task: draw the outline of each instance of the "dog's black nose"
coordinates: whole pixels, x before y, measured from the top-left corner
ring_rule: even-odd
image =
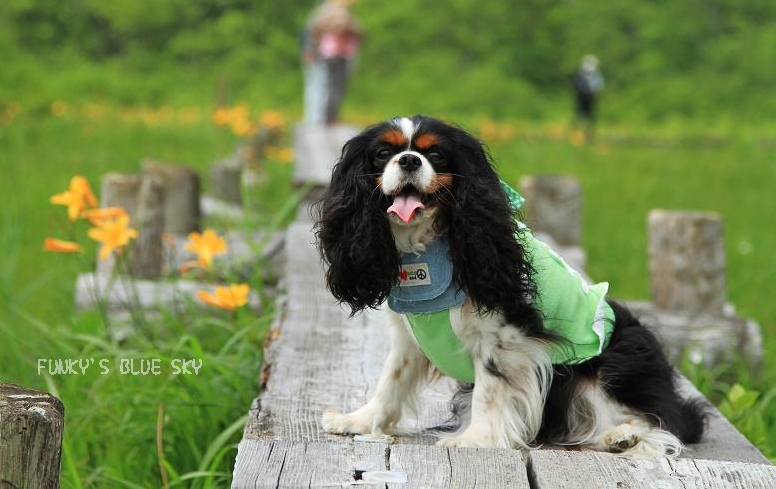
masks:
[[[401,156],[398,161],[400,167],[404,170],[410,172],[414,171],[421,167],[422,163],[420,157],[412,153],[408,153]]]

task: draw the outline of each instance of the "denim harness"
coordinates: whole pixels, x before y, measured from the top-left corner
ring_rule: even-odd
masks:
[[[453,280],[448,239],[444,236],[426,245],[423,253],[405,253],[401,255],[402,264],[397,285],[393,287],[388,299],[388,306],[395,312],[406,315],[412,332],[422,351],[438,370],[462,382],[474,382],[474,366],[471,356],[453,330],[450,317],[451,311],[463,305],[466,297],[464,292]],[[609,343],[613,329],[614,313],[605,299],[609,283],[589,285],[581,275],[571,267],[547,245],[533,236],[523,223],[517,223],[522,230],[518,237],[536,273],[534,277],[538,292],[533,302],[543,315],[545,328],[563,337],[567,342],[553,345],[549,351],[552,364],[576,364],[599,355]],[[515,210],[522,206],[524,200],[516,191],[502,182],[502,186]]]

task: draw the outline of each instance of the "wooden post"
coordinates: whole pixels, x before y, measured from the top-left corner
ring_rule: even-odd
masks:
[[[722,314],[726,304],[725,251],[723,236],[723,225],[720,216],[712,213],[654,210],[649,213],[648,221],[649,233],[649,265],[652,282],[652,298],[657,309],[691,314],[703,313]]]
[[[198,231],[200,222],[200,177],[195,171],[181,166],[162,163],[147,160],[142,163],[142,170],[144,174],[157,176],[161,179],[165,188],[165,195],[164,230],[169,233],[176,234],[187,234],[193,231]]]
[[[212,190],[216,198],[220,199],[233,204],[242,205],[243,201],[242,196],[242,168],[237,158],[231,156],[215,166],[211,170],[210,175],[212,186]]]
[[[727,302],[725,270],[725,252],[722,218],[715,213],[652,210],[648,216],[649,245],[648,250],[652,292],[652,302],[629,301],[628,305],[641,319],[657,333],[671,359],[678,361],[682,355],[688,355],[689,360],[711,366],[741,358],[754,370],[759,369],[763,354],[763,343],[759,325],[753,320],[739,317]]]
[[[163,260],[161,237],[165,226],[165,203],[166,199],[165,186],[161,178],[151,175],[109,173],[103,177],[102,190],[102,206],[122,206],[130,216],[130,226],[138,230],[138,238],[132,245],[129,270],[131,274],[144,278],[155,278],[161,276]],[[99,262],[97,268],[99,273],[110,274],[115,266],[115,259],[111,256],[107,260]]]
[[[163,254],[162,236],[165,225],[165,215],[166,187],[161,178],[150,174],[145,174],[142,178],[138,194],[135,227],[138,231],[138,237],[132,246],[131,261],[131,274],[136,277],[143,278],[157,278],[162,274]]]
[[[134,227],[137,220],[138,196],[142,180],[140,175],[134,174],[128,174],[112,172],[103,176],[101,188],[101,206],[106,207],[121,207],[126,211],[130,218],[130,227]],[[97,272],[101,274],[111,274],[115,266],[115,257],[111,254],[107,259],[98,261],[97,264]]]
[[[126,174],[113,172],[103,175],[101,193],[101,205],[104,207],[123,207],[130,217],[130,224],[134,224],[137,217],[136,212],[138,202],[137,198],[141,183],[141,176],[136,174]]]
[[[534,175],[520,178],[520,190],[526,201],[524,209],[528,224],[534,232],[543,232],[551,236],[558,245],[565,246],[576,246],[581,243],[582,225],[582,203],[581,188],[579,182],[573,177],[561,175]]]
[[[58,488],[64,423],[64,408],[60,400],[47,393],[5,383],[0,383],[0,486],[12,488]]]

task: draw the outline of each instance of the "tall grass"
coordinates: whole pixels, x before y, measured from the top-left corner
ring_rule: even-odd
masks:
[[[25,355],[22,360],[26,367],[45,381],[45,388],[64,401],[66,411],[66,434],[63,448],[62,487],[162,487],[163,482],[186,487],[223,487],[231,477],[231,470],[247,409],[258,390],[257,377],[261,363],[262,340],[272,321],[272,310],[257,318],[246,312],[233,317],[198,313],[193,309],[186,316],[166,315],[163,320],[153,321],[154,333],[146,337],[137,335],[119,344],[106,335],[102,318],[97,314],[84,314],[53,328],[21,313],[16,324],[27,324],[24,336],[35,337],[33,358]],[[49,359],[80,359],[87,366],[85,372],[77,367],[69,374],[59,373]],[[12,332],[6,338],[17,346],[25,343],[20,332]],[[181,369],[183,359],[194,360],[197,368]]]
[[[263,340],[275,317],[273,298],[265,295],[264,269],[252,270],[247,280],[262,297],[263,309],[259,316],[245,310],[233,315],[192,303],[188,308],[149,315],[133,314],[132,334],[119,341],[110,332],[120,325],[95,311],[76,314],[73,309],[73,291],[76,273],[94,269],[95,245],[84,242],[87,251],[79,256],[43,253],[42,244],[44,236],[73,237],[62,207],[49,205],[47,197],[65,189],[72,174],[85,174],[99,194],[100,175],[112,171],[137,172],[144,157],[190,165],[206,176],[211,163],[232,151],[238,139],[227,130],[212,125],[208,108],[198,108],[202,116],[192,121],[143,119],[157,110],[102,107],[98,115],[78,114],[71,117],[21,117],[1,128],[3,177],[0,181],[0,192],[7,197],[0,218],[0,355],[0,379],[52,392],[64,402],[66,414],[61,487],[224,487],[228,482],[246,414],[253,398],[258,394]],[[252,200],[251,231],[257,226],[270,230],[289,221],[297,196],[291,186],[289,164],[268,159],[262,168],[266,178]],[[46,360],[81,360],[87,370],[64,373]],[[130,361],[136,370],[154,364],[160,373],[142,375],[125,370]],[[176,371],[184,358],[202,363],[198,370]],[[219,222],[220,227],[240,228],[247,223]]]

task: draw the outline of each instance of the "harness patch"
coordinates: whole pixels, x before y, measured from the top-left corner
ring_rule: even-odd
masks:
[[[415,263],[411,264],[403,264],[399,273],[399,287],[410,287],[431,284],[431,276],[429,267],[427,263]]]

